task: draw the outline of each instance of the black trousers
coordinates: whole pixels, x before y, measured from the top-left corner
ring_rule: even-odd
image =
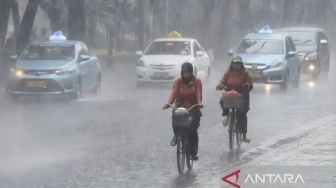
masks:
[[[198,141],[199,143],[198,131],[197,131],[200,125],[200,117],[196,117],[198,116],[192,118],[191,126],[189,130],[188,128],[188,135],[189,147],[189,151],[191,155],[197,155],[198,153]],[[182,130],[180,130],[173,125],[172,125],[175,137],[176,136],[177,138],[178,133]]]
[[[248,102],[243,109],[235,111],[237,112],[237,126],[240,130],[241,133],[247,133],[247,125],[248,121],[247,116],[247,112],[249,111],[249,107]],[[219,102],[222,109],[223,110],[222,115],[223,116],[227,116],[229,114],[229,110],[228,108],[224,108],[223,102],[222,98]]]

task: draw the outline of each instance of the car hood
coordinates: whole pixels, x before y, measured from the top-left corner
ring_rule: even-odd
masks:
[[[316,52],[316,50],[317,46],[315,45],[302,45],[300,46],[296,46],[297,52],[300,53],[311,53]]]
[[[53,70],[58,69],[67,68],[71,62],[72,61],[67,61],[49,60],[30,60],[28,61],[24,60],[20,60],[16,62],[16,68],[19,69],[25,69],[44,70]]]
[[[280,59],[282,60],[284,59],[284,55],[282,54],[235,54],[241,56],[244,62],[244,64],[264,64],[269,65],[273,63],[275,61]]]
[[[177,64],[181,64],[186,61],[191,61],[194,59],[190,56],[186,56],[172,55],[152,55],[148,56],[144,56],[140,59],[143,60],[145,64],[158,65],[162,64],[167,65]]]

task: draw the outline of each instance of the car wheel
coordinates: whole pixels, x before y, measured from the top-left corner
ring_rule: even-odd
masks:
[[[288,71],[285,79],[284,82],[280,84],[280,90],[285,91],[288,89],[288,77],[289,79]]]
[[[99,74],[96,79],[96,85],[93,91],[93,92],[95,95],[99,95],[101,92],[101,75]]]
[[[298,74],[296,80],[292,83],[294,84],[292,84],[294,88],[299,88],[300,86],[300,76],[301,78],[300,74],[300,70],[299,68]]]
[[[76,92],[72,94],[72,99],[80,99],[82,95],[81,83],[79,79],[76,84]]]

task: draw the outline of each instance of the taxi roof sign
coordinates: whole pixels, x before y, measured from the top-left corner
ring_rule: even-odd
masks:
[[[266,25],[264,26],[260,29],[258,33],[268,33],[269,34],[274,32],[271,30],[269,25]]]
[[[54,34],[50,36],[49,39],[50,40],[67,40],[65,36],[63,35],[61,31],[55,31],[57,32],[53,33]]]
[[[179,32],[175,31],[173,31],[167,35],[169,36],[167,37],[172,38],[182,38],[182,36]]]

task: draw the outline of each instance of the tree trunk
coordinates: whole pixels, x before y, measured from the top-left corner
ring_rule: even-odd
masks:
[[[203,43],[205,48],[210,48],[210,42],[209,38],[210,28],[212,17],[212,13],[214,6],[214,0],[210,0],[204,1],[202,0],[203,8],[203,12],[202,21],[200,27],[201,25],[200,31],[201,29],[201,35],[202,43]]]
[[[216,59],[217,58],[222,58],[226,55],[223,52],[227,50],[231,43],[230,38],[231,33],[229,24],[230,12],[230,0],[224,0],[222,3],[221,17],[220,21],[220,25],[219,29],[220,29],[218,38],[217,43],[218,41],[216,51],[214,51]]]
[[[294,9],[295,1],[291,0],[284,0],[283,7],[283,13],[282,18],[280,24],[279,28],[280,27],[284,27],[288,26],[292,24],[292,21],[293,17],[292,17]]]
[[[144,3],[143,5],[144,1],[142,0],[137,1],[138,3],[138,48],[139,50],[143,50],[144,48],[144,22],[145,24],[144,17]]]
[[[68,38],[72,40],[86,41],[86,21],[85,10],[86,12],[85,5],[85,1],[79,0],[68,0],[68,23],[69,33]]]
[[[0,10],[0,49],[4,46],[6,38],[8,25],[8,21],[10,12],[11,2],[8,0],[0,0],[0,5],[1,3]]]
[[[29,0],[28,4],[27,4],[25,12],[22,19],[22,23],[20,29],[20,30],[16,44],[17,53],[20,54],[29,43],[29,39],[31,34],[32,29],[36,13],[38,9],[39,1],[41,0]]]
[[[20,30],[21,20],[19,10],[18,4],[16,0],[12,0],[11,3],[12,1],[12,13],[14,25],[15,38],[15,42],[17,38]]]
[[[240,27],[242,32],[245,33],[247,31],[249,32],[253,30],[253,18],[251,14],[250,7],[250,1],[248,0],[238,0],[239,5],[240,19]]]

